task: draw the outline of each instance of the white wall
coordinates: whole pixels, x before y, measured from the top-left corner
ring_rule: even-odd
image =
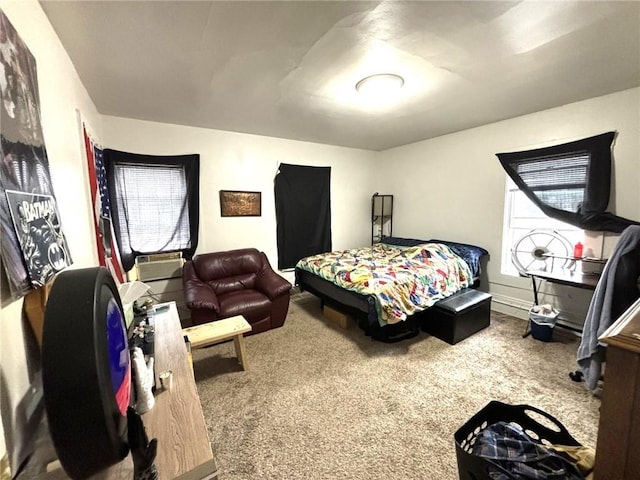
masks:
[[[97,265],[97,258],[93,246],[95,242],[93,234],[89,196],[86,177],[86,168],[77,115],[78,109],[89,125],[99,134],[101,119],[79,78],[69,58],[37,1],[26,0],[16,1],[0,0],[0,7],[36,59],[43,130],[53,185],[61,216],[62,224],[74,263],[74,268]],[[1,411],[5,436],[11,436],[15,429],[14,410],[29,388],[30,382],[25,353],[24,340],[27,328],[22,319],[22,300],[4,302],[0,310],[0,374],[3,384]],[[4,442],[4,436],[0,441],[0,448]]]
[[[566,142],[610,131],[618,131],[613,150],[613,182],[612,199],[609,210],[623,217],[640,221],[640,89],[636,88],[612,94],[388,150],[381,153],[379,172],[385,180],[385,193],[394,193],[394,231],[395,235],[419,238],[438,238],[476,244],[491,252],[487,270],[490,291],[494,294],[494,307],[508,313],[523,315],[522,308],[528,308],[532,301],[530,280],[500,274],[506,175],[497,158],[496,153],[524,150]],[[547,301],[560,303],[564,317],[573,322],[582,322],[590,297],[590,293],[567,287],[548,286],[548,291],[558,293],[559,298],[548,297]],[[521,310],[508,308],[501,302],[519,306]]]
[[[370,200],[374,190],[376,152],[267,137],[104,116],[103,121],[103,136],[105,146],[134,153],[161,155],[200,153],[200,229],[197,253],[252,247],[265,251],[273,267],[277,269],[277,254],[274,194],[274,180],[279,163],[331,167],[332,236],[334,249],[352,248],[370,243]],[[262,217],[220,217],[219,190],[262,191]],[[293,281],[293,274],[285,271],[284,276]]]

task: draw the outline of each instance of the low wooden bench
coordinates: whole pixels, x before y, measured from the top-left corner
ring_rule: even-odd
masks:
[[[252,330],[251,326],[241,315],[232,317],[208,323],[186,328],[181,331],[188,337],[192,349],[201,348],[233,339],[236,353],[243,370],[248,370],[248,365],[244,341],[243,334]]]

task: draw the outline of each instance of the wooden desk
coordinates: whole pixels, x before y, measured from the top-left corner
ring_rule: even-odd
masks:
[[[173,388],[169,391],[156,390],[154,407],[142,417],[148,439],[158,438],[158,447],[155,463],[161,480],[178,479],[182,480],[209,479],[217,478],[217,469],[208,437],[202,409],[198,395],[193,373],[187,356],[187,352],[175,303],[159,304],[161,313],[155,313],[155,334],[154,353],[156,378],[164,370],[171,370],[173,374]],[[94,480],[111,480],[116,479],[129,480],[133,479],[133,464],[130,453],[123,461],[107,470],[93,476]],[[68,478],[57,461],[58,468],[48,467],[48,472],[27,477],[39,479],[54,480]]]
[[[640,480],[640,302],[638,300],[612,327],[620,321],[623,326],[618,332],[600,339],[607,345],[605,372],[596,451],[595,476],[596,480]],[[630,315],[625,318],[626,313]]]
[[[564,269],[558,269],[549,271],[533,270],[528,270],[524,273],[532,279],[535,304],[538,304],[538,294],[536,282],[535,283],[536,278],[542,279],[552,283],[570,286],[583,289],[595,290],[597,284],[600,278],[600,274],[585,274]]]

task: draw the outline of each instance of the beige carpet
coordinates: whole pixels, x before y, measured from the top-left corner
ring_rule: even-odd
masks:
[[[411,340],[390,344],[373,341],[356,326],[345,330],[323,318],[318,299],[306,293],[294,295],[284,327],[245,338],[250,370],[244,373],[237,364],[232,342],[194,351],[194,367],[209,434],[223,480],[250,479],[458,479],[453,432],[491,400],[535,406],[557,417],[580,443],[595,447],[600,401],[567,376],[574,369],[578,339],[557,329],[550,344],[522,337],[524,321],[493,312],[490,327],[454,346],[423,333]]]

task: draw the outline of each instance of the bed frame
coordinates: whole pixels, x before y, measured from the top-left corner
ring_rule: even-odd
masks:
[[[370,295],[364,295],[344,289],[308,271],[296,268],[295,273],[296,279],[295,281],[302,291],[307,291],[319,297],[322,306],[326,305],[354,317],[357,321],[360,328],[374,339],[386,342],[395,342],[416,336],[420,331],[421,321],[426,311],[417,312],[407,317],[405,321],[380,327],[375,306],[375,298]]]

